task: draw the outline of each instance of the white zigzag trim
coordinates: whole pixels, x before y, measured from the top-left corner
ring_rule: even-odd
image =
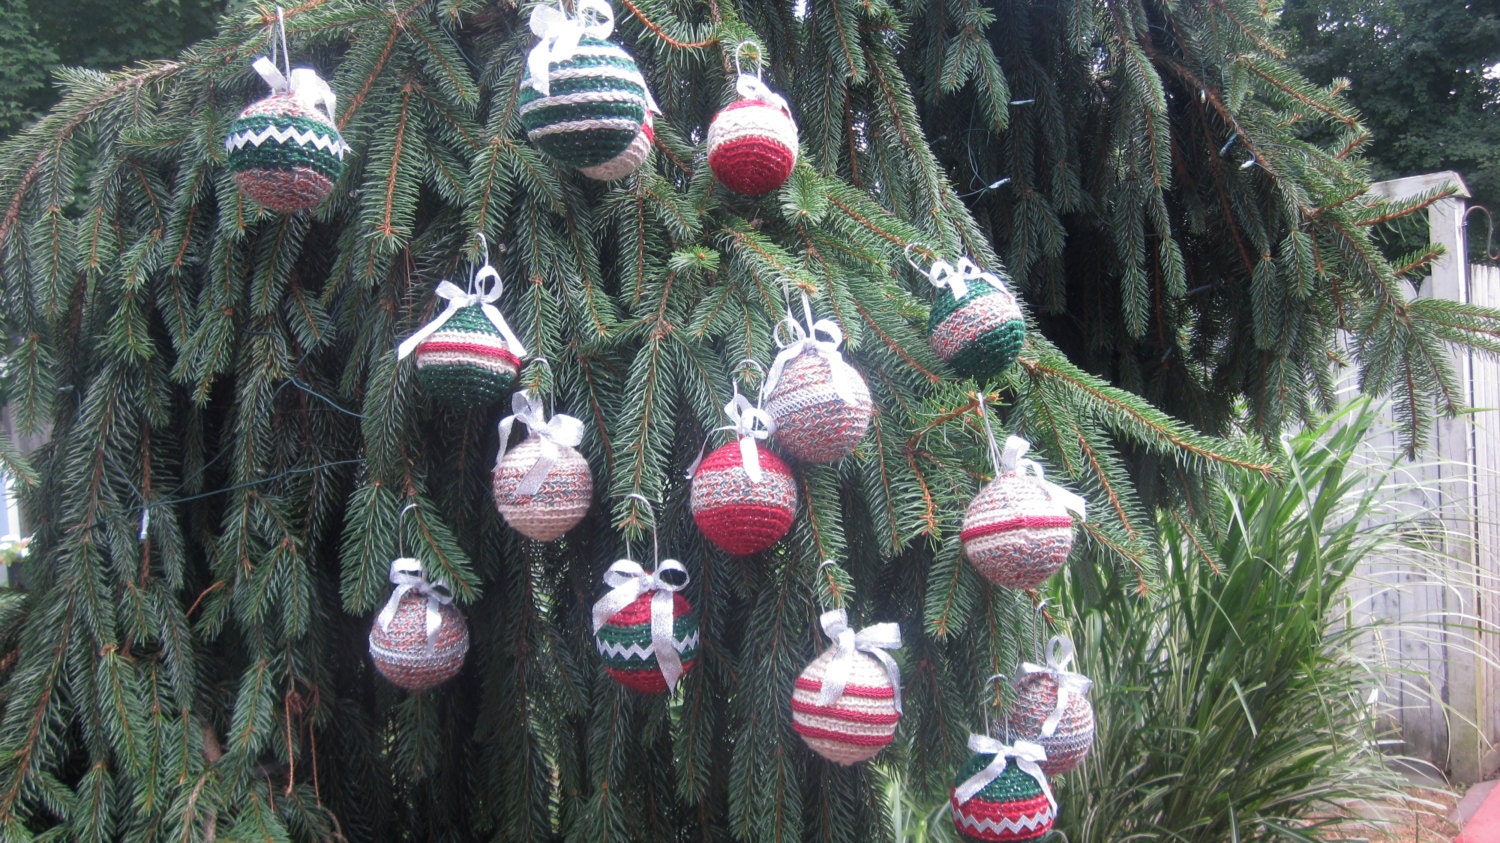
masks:
[[[619,658],[639,659],[643,660],[655,656],[654,644],[649,644],[643,647],[637,643],[626,646],[596,638],[596,647],[601,654]],[[674,647],[680,653],[692,648],[696,648],[699,641],[699,632],[695,631],[682,640],[674,640]]]
[[[994,834],[1003,833],[1015,833],[1025,831],[1033,831],[1042,826],[1051,818],[1050,809],[1043,809],[1034,816],[1021,818],[1017,821],[1006,819],[995,821],[986,819],[980,820],[964,813],[960,809],[955,807],[952,814],[959,825],[966,829]]]
[[[548,125],[528,132],[528,136],[534,140],[539,137],[544,137],[549,135],[593,130],[608,129],[628,130],[637,133],[641,127],[639,123],[625,119],[599,119],[597,120],[582,120]]]
[[[317,133],[311,130],[301,131],[293,127],[282,128],[269,126],[257,132],[248,130],[232,135],[226,139],[226,151],[232,151],[251,145],[259,147],[271,138],[282,144],[291,140],[302,146],[311,146],[331,152],[341,159],[349,148],[340,138],[336,139],[326,134]]]

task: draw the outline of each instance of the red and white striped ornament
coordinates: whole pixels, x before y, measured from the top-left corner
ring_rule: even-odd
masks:
[[[512,414],[499,423],[499,452],[493,475],[493,492],[497,508],[508,524],[522,534],[538,541],[553,541],[574,527],[587,512],[593,493],[591,472],[587,460],[576,450],[586,430],[579,419],[561,413],[548,418],[541,402],[533,399],[527,390],[512,395]],[[531,432],[516,448],[507,448],[513,425],[519,419]]]
[[[760,196],[778,189],[789,177],[796,163],[798,152],[798,130],[785,99],[768,88],[759,77],[741,73],[735,85],[740,99],[720,110],[711,121],[707,135],[708,163],[714,175],[731,190],[750,196]]]
[[[893,740],[902,713],[899,668],[886,650],[901,647],[900,627],[893,623],[875,624],[857,633],[848,626],[847,614],[841,609],[823,613],[820,625],[835,643],[809,664],[796,681],[791,701],[793,728],[816,754],[845,766],[870,759]]]
[[[1052,638],[1047,644],[1047,664],[1043,666],[1027,662],[1022,664],[1022,674],[1015,684],[1017,698],[1007,717],[1008,733],[1022,739],[1031,741],[1045,748],[1046,758],[1038,763],[1048,776],[1061,775],[1077,767],[1091,751],[1095,735],[1094,711],[1087,697],[1092,685],[1091,679],[1067,669],[1075,657],[1071,639],[1060,635]]]
[[[1034,461],[1022,458],[1030,443],[1014,435],[1007,440],[1004,453],[996,459],[1000,473],[982,489],[968,507],[960,535],[966,555],[979,572],[997,586],[1019,589],[1037,587],[1065,564],[1073,545],[1073,511],[1081,518],[1085,516],[1085,503],[1080,497],[1045,480],[1040,466]]]
[[[369,638],[369,650],[377,670],[393,684],[411,691],[426,690],[452,678],[460,671],[469,648],[469,633],[463,616],[451,603],[451,593],[442,583],[429,583],[424,576],[419,561],[413,558],[398,558],[391,563],[390,580],[396,587],[372,626]]]
[[[783,328],[791,335],[772,364],[765,383],[766,408],[776,425],[775,441],[799,461],[819,463],[834,462],[852,453],[867,431],[874,410],[869,388],[860,374],[845,361],[839,349],[844,334],[832,319],[812,320],[811,307],[804,294],[804,306],[809,323],[806,328],[790,314],[777,327],[777,343]]]
[[[689,471],[691,482],[690,506],[699,529],[713,543],[731,555],[749,555],[768,549],[787,533],[794,519],[797,503],[796,483],[789,467],[760,442],[774,433],[775,426],[769,415],[753,406],[742,396],[737,395],[724,409],[735,423],[728,428],[738,433],[738,441],[721,447],[695,463]]]

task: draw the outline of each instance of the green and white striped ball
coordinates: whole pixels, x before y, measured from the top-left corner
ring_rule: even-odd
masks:
[[[611,161],[625,152],[640,135],[647,109],[646,84],[634,60],[624,49],[610,41],[584,37],[571,58],[549,65],[549,95],[538,93],[529,75],[521,81],[520,118],[530,140],[543,152],[569,168],[591,168]]]

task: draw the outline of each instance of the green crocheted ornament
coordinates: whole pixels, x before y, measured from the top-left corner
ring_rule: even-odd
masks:
[[[1002,284],[998,288],[978,278],[968,280],[966,295],[957,300],[949,289],[939,291],[930,312],[929,325],[931,344],[936,354],[962,375],[984,380],[996,376],[1012,365],[1024,344],[1025,322],[1016,299]]]
[[[509,347],[503,335],[490,321],[479,305],[472,305],[459,310],[437,331],[418,344],[413,354],[416,363],[418,380],[429,395],[456,410],[480,409],[497,403],[513,388],[522,362]]]
[[[646,113],[646,85],[632,57],[622,48],[609,41],[584,36],[571,59],[549,64],[549,94],[543,95],[534,88],[529,75],[522,80],[520,94],[520,118],[531,142],[545,153],[571,169],[593,167],[611,161],[629,148],[640,132]]]

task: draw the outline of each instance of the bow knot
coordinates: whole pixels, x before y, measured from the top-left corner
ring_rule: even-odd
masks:
[[[529,84],[539,93],[545,96],[550,94],[550,65],[571,59],[575,54],[582,38],[586,36],[601,40],[609,37],[614,28],[614,15],[612,7],[604,0],[578,0],[576,14],[570,15],[560,7],[540,6],[533,9],[529,24],[532,31],[540,40],[528,55]]]
[[[683,669],[673,630],[674,620],[673,594],[686,586],[689,578],[686,568],[676,560],[668,559],[659,561],[655,573],[646,571],[634,560],[622,559],[612,564],[602,578],[611,591],[594,604],[592,611],[593,627],[595,634],[616,614],[645,594],[651,594],[651,628],[652,648],[669,690],[674,689]],[[680,574],[676,582],[666,579],[665,575],[670,572]]]
[[[818,701],[819,705],[832,705],[844,692],[857,652],[864,652],[876,658],[885,668],[892,684],[895,710],[902,713],[902,702],[899,667],[886,650],[899,649],[902,645],[899,626],[894,623],[875,624],[857,632],[849,627],[847,614],[842,608],[824,612],[820,619],[821,627],[836,646],[836,652],[824,675]]]
[[[817,319],[806,328],[790,315],[780,323],[788,327],[791,341],[782,344],[778,329],[776,340],[781,350],[773,362],[765,381],[764,394],[773,395],[786,365],[803,353],[811,351],[822,356],[828,362],[831,382],[837,395],[847,404],[854,405],[859,403],[859,375],[844,359],[839,349],[844,339],[843,332],[833,319]],[[821,333],[828,339],[818,338]]]
[[[1030,443],[1021,437],[1011,436],[1007,439],[999,461],[999,471],[1003,474],[1015,474],[1022,477],[1028,477],[1051,499],[1078,515],[1080,519],[1086,519],[1086,502],[1082,497],[1045,479],[1044,472],[1039,463],[1023,457],[1030,447]]]
[[[747,74],[739,74],[736,84],[736,91],[742,99],[764,101],[782,111],[788,118],[792,117],[790,108],[785,98],[765,85],[759,76]]]
[[[1057,811],[1057,805],[1046,776],[1037,763],[1046,759],[1045,748],[1030,741],[1018,740],[1009,746],[989,736],[970,734],[968,742],[970,750],[978,754],[995,756],[988,765],[955,789],[955,799],[960,804],[966,803],[1002,774],[1012,761],[1021,770],[1032,777],[1041,787],[1053,811]]]
[[[253,61],[253,67],[276,95],[290,93],[298,103],[310,110],[322,110],[331,123],[335,118],[336,97],[330,86],[312,68],[298,68],[290,70],[289,77],[281,72],[270,58],[263,56]]]
[[[516,495],[523,497],[535,495],[541,488],[560,454],[560,446],[576,448],[582,441],[585,430],[582,420],[563,414],[558,414],[548,419],[542,402],[533,398],[528,390],[520,390],[512,395],[512,414],[499,422],[499,450],[496,463],[497,470],[506,453],[513,425],[517,421],[521,421],[540,442],[540,453],[537,460],[522,478],[516,489]]]
[[[760,463],[757,442],[767,440],[774,432],[777,426],[771,416],[763,410],[754,406],[742,395],[737,394],[723,409],[733,423],[728,427],[738,435],[743,467],[753,483],[763,482],[764,476]]]
[[[1053,737],[1073,695],[1084,696],[1092,689],[1092,680],[1078,673],[1072,672],[1067,669],[1073,660],[1075,653],[1073,642],[1064,635],[1053,636],[1047,646],[1047,664],[1043,666],[1027,662],[1021,665],[1023,675],[1042,674],[1051,676],[1056,682],[1058,689],[1056,705],[1043,723],[1039,733],[1039,737]]]
[[[519,359],[524,358],[528,352],[493,303],[501,297],[502,287],[498,271],[487,263],[476,275],[470,289],[466,290],[448,281],[441,282],[434,292],[437,296],[448,301],[446,309],[437,317],[400,344],[397,351],[399,360],[408,356],[425,340],[436,332],[463,308],[478,305],[491,324],[500,332],[512,354]],[[492,284],[485,284],[489,280],[493,280]]]
[[[442,625],[441,606],[452,603],[452,592],[444,583],[429,583],[424,574],[420,563],[416,558],[402,557],[392,561],[389,573],[389,581],[396,586],[390,598],[378,616],[378,622],[382,630],[388,631],[404,596],[413,591],[426,597],[425,628],[427,642],[426,649],[429,654],[434,652],[437,635]]]

